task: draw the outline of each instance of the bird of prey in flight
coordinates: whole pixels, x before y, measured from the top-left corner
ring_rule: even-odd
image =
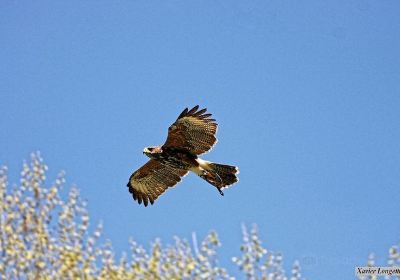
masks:
[[[146,207],[150,201],[152,205],[156,199],[169,188],[177,184],[190,170],[212,185],[216,187],[220,194],[224,195],[222,190],[238,181],[237,175],[239,171],[237,167],[228,165],[215,163],[201,159],[197,156],[209,151],[216,144],[217,140],[215,136],[217,131],[217,124],[210,113],[206,113],[207,108],[199,110],[198,105],[191,109],[185,108],[177,119],[169,128],[166,142],[161,146],[148,147],[144,148],[143,153],[151,159],[131,175],[127,186],[134,199],[140,204],[143,202]]]

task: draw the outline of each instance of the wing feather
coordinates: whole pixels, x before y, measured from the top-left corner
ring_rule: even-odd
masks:
[[[169,127],[167,140],[162,147],[185,149],[194,154],[199,155],[208,151],[216,144],[217,140],[216,138],[217,126],[215,119],[211,119],[212,114],[206,113],[207,109],[205,108],[198,111],[199,106],[197,105],[191,109],[185,108],[174,123]]]
[[[194,107],[190,110],[189,109],[188,115],[192,115],[193,114],[198,110],[199,106],[200,105],[197,105]]]
[[[127,185],[132,196],[135,201],[136,199],[140,205],[143,202],[146,207],[150,201],[152,205],[156,199],[169,187],[175,186],[188,171],[180,169],[173,168],[165,165],[160,164],[157,160],[151,159],[144,165],[132,174]]]

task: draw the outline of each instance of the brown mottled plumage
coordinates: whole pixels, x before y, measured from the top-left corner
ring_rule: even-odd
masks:
[[[198,107],[197,105],[189,111],[187,107],[179,116],[175,122],[169,127],[167,139],[163,146],[166,147],[178,147],[183,148],[196,155],[199,155],[206,152],[211,149],[213,145],[217,142],[215,135],[217,131],[217,125],[214,119],[209,118],[212,114],[203,114],[207,111],[204,109],[197,111]]]
[[[189,172],[186,170],[172,168],[166,165],[163,165],[154,159],[150,159],[149,161],[135,172],[132,175],[129,181],[134,183],[135,187],[130,187],[129,190],[132,194],[134,199],[140,203],[144,202],[145,206],[149,205],[148,204],[148,200],[152,205],[157,198],[169,187],[171,187],[181,181],[181,177],[185,176]]]
[[[176,121],[169,127],[167,139],[163,146],[149,147],[144,149],[143,153],[152,159],[132,174],[127,185],[133,197],[140,204],[143,202],[146,207],[149,201],[152,205],[156,199],[169,187],[176,185],[190,170],[217,188],[221,195],[223,195],[222,189],[238,181],[236,174],[238,173],[238,167],[214,163],[200,159],[197,156],[210,150],[217,141],[215,135],[217,131],[217,123],[205,109],[198,110],[198,105],[190,109],[186,108],[178,117]]]

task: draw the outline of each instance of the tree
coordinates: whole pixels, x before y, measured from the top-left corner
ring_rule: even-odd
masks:
[[[394,245],[389,248],[389,250],[386,265],[384,266],[388,267],[397,268],[397,270],[400,266],[400,256],[399,247],[395,245]],[[375,259],[375,255],[372,253],[368,256],[367,267],[374,267],[376,266]],[[360,275],[357,279],[364,280],[376,280],[379,278],[376,276],[366,276]],[[383,279],[388,280],[395,279],[399,280],[400,276],[390,275],[388,275]]]
[[[100,223],[93,232],[89,232],[89,217],[85,203],[80,197],[77,188],[71,188],[67,198],[63,200],[59,192],[65,183],[63,171],[50,186],[46,187],[46,167],[39,153],[33,153],[29,163],[25,162],[22,169],[20,183],[9,186],[6,167],[0,167],[0,279],[234,279],[225,269],[219,266],[217,256],[217,248],[221,246],[217,233],[212,232],[207,235],[198,248],[195,234],[191,245],[186,239],[176,238],[174,244],[163,247],[159,239],[153,242],[149,251],[131,239],[130,255],[124,254],[120,259],[116,259],[110,240],[102,243],[99,240],[102,228]],[[285,279],[296,280],[301,278],[299,264],[295,261],[290,278],[285,274],[282,255],[269,252],[262,246],[256,225],[249,230],[243,225],[243,243],[241,247],[241,256],[232,258],[247,279]]]

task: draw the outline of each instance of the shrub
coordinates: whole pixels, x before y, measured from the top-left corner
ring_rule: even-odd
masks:
[[[1,279],[234,279],[225,269],[219,266],[217,256],[217,248],[221,245],[216,232],[209,233],[198,247],[195,235],[192,244],[176,236],[174,244],[163,247],[159,240],[154,240],[148,253],[142,246],[131,240],[130,256],[124,253],[120,259],[116,259],[110,240],[102,243],[99,240],[102,228],[100,223],[93,232],[89,232],[89,216],[85,204],[76,188],[71,188],[67,197],[64,201],[59,193],[65,182],[62,171],[50,186],[45,187],[47,167],[38,153],[33,153],[29,163],[25,162],[22,169],[20,183],[10,187],[7,176],[7,167],[0,167],[0,271]],[[247,279],[300,279],[300,266],[296,261],[293,266],[291,277],[287,277],[283,268],[282,255],[269,252],[262,246],[256,225],[249,230],[243,225],[243,243],[240,248],[242,256],[231,258]]]

